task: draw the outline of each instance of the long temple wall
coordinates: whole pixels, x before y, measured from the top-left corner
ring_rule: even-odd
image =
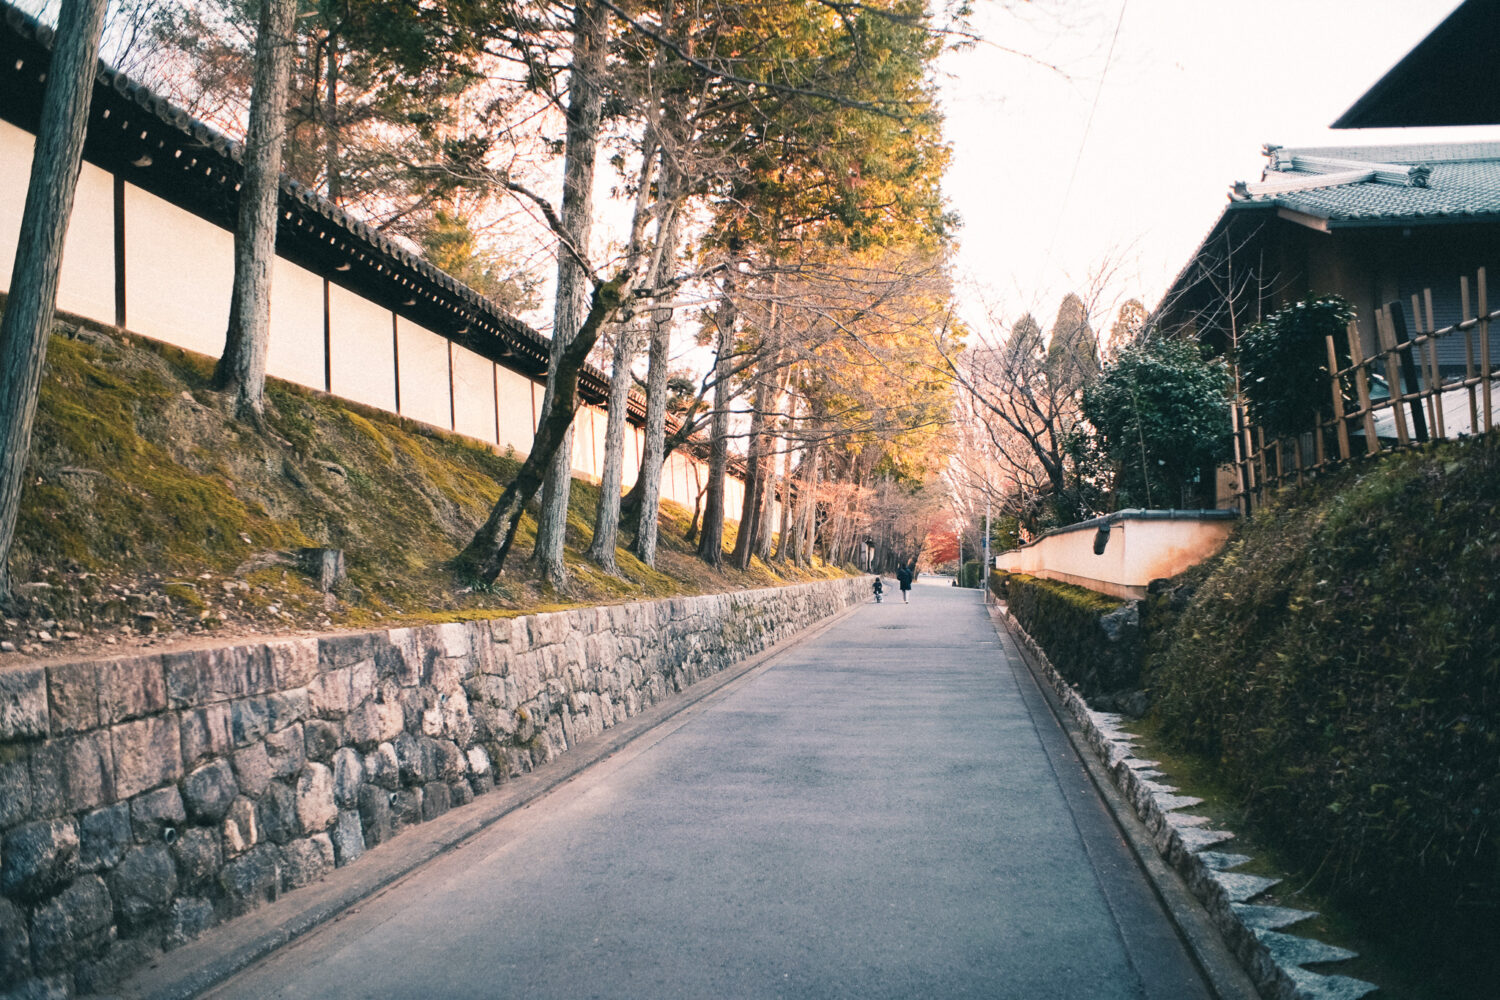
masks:
[[[466,435],[502,450],[530,451],[544,388],[530,377],[493,362],[339,285],[336,274],[319,275],[278,256],[274,263],[268,374]],[[232,233],[86,162],[83,166],[65,249],[57,305],[63,310],[211,357],[222,351],[231,290],[233,242]],[[0,119],[0,291],[8,291],[29,174],[33,136]],[[607,414],[597,406],[584,406],[576,419],[572,462],[575,474],[597,479],[602,469]],[[673,455],[662,473],[662,497],[692,509],[708,470],[696,457]],[[626,440],[624,486],[634,484],[642,449],[642,430],[632,426]],[[729,479],[727,512],[737,514],[743,493],[742,483]],[[123,245],[123,269],[115,259]]]

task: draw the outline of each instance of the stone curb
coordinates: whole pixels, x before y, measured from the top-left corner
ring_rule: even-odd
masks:
[[[558,786],[758,670],[791,649],[829,629],[861,606],[857,601],[817,623],[755,655],[692,684],[681,695],[652,707],[556,759],[497,788],[494,792],[433,821],[414,827],[403,837],[365,852],[361,864],[334,870],[325,880],[212,930],[186,946],[164,953],[111,992],[83,1000],[189,1000],[219,985],[246,968],[417,871],[428,862],[459,847],[501,819],[543,797]]]
[[[1210,850],[1234,838],[1233,832],[1208,828],[1206,818],[1178,812],[1202,801],[1176,794],[1176,790],[1153,780],[1155,762],[1134,757],[1132,741],[1136,738],[1121,728],[1122,716],[1092,711],[1079,693],[1065,681],[1034,641],[1003,605],[995,608],[995,614],[1006,625],[1077,725],[1085,741],[1146,830],[1157,854],[1180,876],[1260,995],[1268,1000],[1357,1000],[1377,990],[1376,985],[1349,977],[1311,972],[1301,966],[1353,958],[1355,953],[1279,932],[1283,928],[1317,915],[1313,912],[1251,904],[1252,899],[1278,882],[1274,879],[1235,873],[1229,870],[1252,860],[1247,856]]]

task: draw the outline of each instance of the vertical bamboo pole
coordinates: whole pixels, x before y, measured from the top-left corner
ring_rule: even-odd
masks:
[[[1377,314],[1377,327],[1391,395],[1391,407],[1396,426],[1398,441],[1402,447],[1411,444],[1405,414],[1401,404],[1404,400],[1401,379],[1401,364],[1396,348],[1395,338],[1389,308],[1383,308]]]
[[[1489,330],[1490,324],[1488,307],[1486,269],[1480,268],[1477,274],[1477,288],[1480,344],[1480,364],[1483,380],[1481,387],[1483,394],[1484,431],[1487,435],[1493,428],[1492,382],[1490,364]]]
[[[1340,461],[1347,461],[1351,456],[1350,442],[1343,401],[1342,387],[1339,375],[1336,350],[1333,338],[1330,334],[1326,339],[1331,385],[1332,404]]]
[[[1437,334],[1431,289],[1427,287],[1424,291],[1426,326],[1428,334],[1427,351],[1430,373],[1430,386],[1433,394],[1436,437],[1441,440],[1446,438],[1446,431],[1443,398],[1443,380],[1439,366],[1437,348]]]
[[[1476,373],[1472,325],[1463,329],[1465,344],[1465,379],[1468,385],[1469,418],[1469,433],[1476,435],[1479,431],[1479,421],[1476,388],[1474,382]],[[1460,278],[1461,308],[1462,323],[1466,323],[1474,317],[1470,307],[1470,290],[1468,277],[1464,276]]]
[[[1240,514],[1247,517],[1250,512],[1249,483],[1245,452],[1242,446],[1242,426],[1240,410],[1237,397],[1231,402],[1232,448],[1236,482],[1236,499],[1240,506]]]
[[[1411,302],[1415,331],[1411,338],[1413,349],[1411,353],[1411,359],[1418,369],[1417,389],[1421,406],[1425,409],[1428,428],[1436,434],[1437,423],[1435,405],[1433,372],[1428,363],[1426,337],[1432,332],[1424,323],[1420,294],[1413,294]]]
[[[1314,462],[1312,468],[1320,471],[1326,464],[1324,437],[1328,424],[1323,420],[1320,409],[1317,414],[1317,418],[1313,437],[1314,443]]]
[[[1269,488],[1266,454],[1266,447],[1264,429],[1260,427],[1255,427],[1255,434],[1258,447],[1257,456],[1259,468],[1259,487],[1258,498],[1261,506],[1267,501]]]
[[[1374,422],[1372,404],[1359,331],[1356,323],[1351,320],[1346,329],[1346,334],[1349,344],[1352,370],[1354,374],[1357,396],[1361,409],[1367,454],[1376,454],[1381,450]]]

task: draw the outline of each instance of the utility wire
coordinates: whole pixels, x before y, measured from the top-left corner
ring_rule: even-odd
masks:
[[[1043,271],[1050,265],[1058,235],[1062,226],[1095,115],[1102,93],[1103,86],[1112,62],[1113,56],[1121,29],[1129,0],[1122,0],[1119,13],[1093,99],[1062,201],[1058,210],[1057,220],[1044,259]]]

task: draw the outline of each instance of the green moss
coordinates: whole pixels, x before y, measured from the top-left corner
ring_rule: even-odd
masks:
[[[1216,763],[1221,782],[1240,803],[1252,830],[1347,906],[1390,947],[1409,955],[1449,995],[1460,995],[1500,973],[1497,924],[1472,916],[1500,906],[1500,768],[1500,587],[1500,460],[1493,440],[1473,440],[1400,453],[1355,467],[1256,515],[1238,534],[1155,642],[1148,669],[1163,738]],[[1401,941],[1380,937],[1378,928],[1401,925]]]
[[[607,576],[582,558],[598,499],[597,486],[575,480],[572,488],[566,551],[572,578],[566,593],[538,587],[526,557],[535,543],[534,515],[523,516],[506,573],[493,586],[466,593],[446,569],[520,465],[512,451],[502,456],[479,443],[273,379],[267,382],[266,434],[224,418],[225,401],[209,388],[213,360],[148,342],[52,338],[11,565],[17,581],[47,581],[63,592],[80,622],[118,623],[129,616],[119,601],[81,601],[79,580],[147,592],[160,589],[162,575],[179,581],[167,591],[176,618],[196,623],[240,613],[262,627],[319,626],[325,614],[337,624],[362,625],[455,620],[512,614],[546,605],[561,607],[720,590],[839,575],[837,568],[754,565],[748,573],[708,571],[683,537],[691,514],[675,504],[663,505],[657,567],[646,567],[623,547],[616,553],[623,576]],[[344,549],[348,579],[332,606],[298,569],[283,565],[240,573],[240,569],[308,545]],[[218,581],[240,578],[249,589],[207,587],[195,594],[188,582],[206,574]]]

